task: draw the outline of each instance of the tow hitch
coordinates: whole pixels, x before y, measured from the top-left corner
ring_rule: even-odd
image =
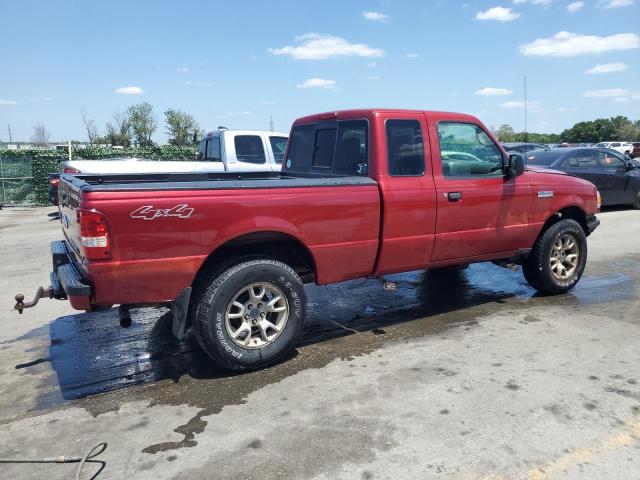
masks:
[[[38,303],[39,299],[44,298],[54,299],[54,289],[50,286],[46,289],[41,286],[37,289],[34,299],[30,302],[24,302],[24,294],[19,294],[15,295],[16,304],[14,305],[14,309],[17,310],[19,314],[22,314],[24,309],[34,307]]]

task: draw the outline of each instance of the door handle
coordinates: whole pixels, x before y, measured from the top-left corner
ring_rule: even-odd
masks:
[[[447,195],[447,199],[451,202],[457,202],[461,200],[462,198],[462,193],[460,192],[448,192]]]

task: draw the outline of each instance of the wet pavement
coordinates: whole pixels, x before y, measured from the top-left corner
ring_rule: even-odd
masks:
[[[637,478],[640,467],[640,323],[638,289],[640,277],[640,212],[623,210],[602,213],[602,225],[590,239],[587,273],[572,293],[553,297],[540,296],[526,284],[520,272],[480,263],[460,271],[413,272],[389,277],[398,284],[395,292],[384,291],[375,280],[359,280],[326,287],[309,287],[309,317],[299,348],[279,364],[263,371],[232,375],[211,365],[191,338],[180,344],[171,337],[170,317],[163,307],[134,310],[132,327],[120,329],[116,310],[86,314],[75,312],[64,302],[46,301],[20,316],[10,310],[15,292],[29,295],[46,280],[49,269],[48,243],[61,235],[52,209],[0,210],[1,291],[0,330],[0,457],[78,454],[99,441],[109,441],[109,449],[101,456],[107,463],[98,478],[187,478],[191,479],[352,478]],[[67,478],[73,468],[65,465],[0,465],[0,478]]]

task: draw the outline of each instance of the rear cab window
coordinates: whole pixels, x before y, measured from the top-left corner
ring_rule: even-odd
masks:
[[[311,124],[299,125],[293,128],[289,142],[289,147],[282,171],[294,173],[348,176],[367,176],[368,154],[368,122],[364,120],[346,120],[344,121],[328,121]]]

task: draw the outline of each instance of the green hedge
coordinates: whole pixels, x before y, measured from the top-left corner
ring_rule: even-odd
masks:
[[[5,203],[11,205],[48,205],[48,174],[60,172],[60,163],[68,158],[66,153],[62,151],[44,150],[12,150],[0,149],[0,156],[2,156],[2,170],[0,176],[4,178],[4,191],[0,192],[0,203]],[[104,148],[91,148],[74,150],[72,159],[82,159],[86,160],[123,157],[128,158],[134,157],[160,161],[193,161],[197,150],[196,146],[182,147],[170,145],[122,149]],[[32,177],[31,179],[17,180],[5,180],[18,177]]]

